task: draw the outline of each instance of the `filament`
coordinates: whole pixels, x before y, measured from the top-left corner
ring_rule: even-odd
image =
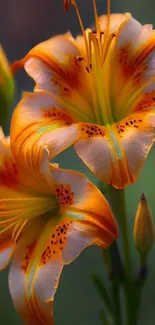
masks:
[[[90,62],[90,58],[88,44],[87,40],[84,26],[82,20],[79,9],[77,5],[75,0],[71,0],[71,2],[70,2],[74,7],[75,8],[78,19],[80,26],[80,27],[82,31],[82,36],[83,34],[85,44],[87,57],[88,61],[89,64]],[[68,8],[69,3],[67,1],[66,4],[67,10]]]
[[[20,235],[27,222],[27,219],[26,221],[22,222],[24,221],[19,221],[16,225],[13,231],[12,236],[12,240],[15,242],[17,242]]]
[[[104,35],[104,41],[103,45],[104,44],[102,48],[102,54],[103,60],[102,64],[103,64],[106,58],[107,53],[111,42],[113,38],[116,35],[112,34],[112,35],[109,40],[110,30],[110,0],[107,0],[107,24]]]
[[[98,14],[97,9],[96,0],[93,0],[94,13],[95,17],[96,28],[98,39],[100,39],[100,27]]]
[[[110,28],[110,0],[107,0],[107,34],[109,34]]]

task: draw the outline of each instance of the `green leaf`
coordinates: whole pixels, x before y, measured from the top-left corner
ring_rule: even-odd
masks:
[[[101,320],[103,324],[104,325],[113,325],[113,318],[111,316],[107,316],[104,311],[100,310],[99,315]]]
[[[92,274],[92,279],[95,286],[97,290],[100,295],[100,296],[104,302],[105,305],[107,309],[110,314],[113,314],[113,306],[111,300],[107,291],[107,289],[104,285],[102,281],[100,279],[96,274]]]

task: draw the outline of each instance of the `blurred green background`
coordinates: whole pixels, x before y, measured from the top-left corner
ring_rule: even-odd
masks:
[[[63,0],[0,0],[0,40],[8,56],[10,62],[25,55],[28,50],[36,44],[58,33],[63,33],[69,30],[75,35],[80,31],[73,7],[66,15],[63,11]],[[69,266],[65,267],[61,279],[59,289],[56,295],[54,307],[56,325],[101,325],[98,314],[98,310],[102,307],[102,303],[92,284],[90,274],[96,272],[105,278],[105,272],[100,249],[96,247],[91,247],[83,252],[79,258]],[[144,192],[148,200],[154,216],[155,212],[155,173],[154,168],[155,152],[155,148],[153,148],[146,162],[137,184],[129,187],[126,190],[128,221],[131,234],[130,238],[131,242],[133,262],[136,269],[138,261],[138,256],[133,245],[132,232],[134,216],[141,193]],[[149,256],[149,277],[144,287],[141,311],[139,325],[155,325],[155,248],[154,246]],[[134,17],[142,23],[150,23],[155,24],[155,0],[112,0],[112,12],[131,12]],[[22,323],[12,304],[7,284],[8,272],[6,270],[0,273],[0,325],[20,325]],[[79,160],[71,148],[59,156],[56,160],[61,166],[85,172],[96,183],[98,182]],[[22,70],[16,75],[17,91],[15,103],[19,100],[21,94],[21,90],[31,90],[33,83]],[[82,0],[78,1],[86,27],[93,23],[93,13],[91,0]],[[97,0],[99,12],[101,14],[106,12],[106,0]],[[9,130],[9,123],[10,119],[8,119],[8,132]]]

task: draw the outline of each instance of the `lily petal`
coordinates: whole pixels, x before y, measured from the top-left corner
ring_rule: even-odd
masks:
[[[49,190],[48,186],[39,174],[38,170],[44,171],[44,175],[49,177],[48,172],[48,164],[45,164],[45,161],[48,161],[48,154],[44,147],[40,148],[36,147],[36,153],[35,169],[32,164],[28,166],[32,168],[26,168],[26,162],[28,158],[27,156],[24,162],[21,158],[20,151],[15,162],[14,158],[11,151],[9,138],[6,138],[1,130],[0,141],[0,196],[2,200],[2,198],[25,197],[29,197],[31,194],[34,195],[34,192],[41,193],[51,193],[51,189]],[[37,185],[42,184],[42,187]],[[22,164],[22,168],[20,167]]]
[[[132,95],[139,91],[140,93],[140,88],[150,81],[152,77],[154,77],[155,44],[155,31],[153,31],[151,25],[145,25],[143,26],[133,18],[130,16],[128,20],[122,24],[117,33],[115,45],[113,49],[111,71],[115,71],[115,74],[113,74],[112,85],[112,92],[111,92],[115,106],[115,119],[117,115],[117,120],[124,118],[130,113],[125,108],[126,104],[130,99]],[[124,114],[122,117],[123,110],[124,108]]]
[[[117,33],[117,32],[123,22],[124,23],[128,18],[129,14],[110,14],[110,29],[109,33],[111,34],[112,33]],[[103,15],[99,17],[99,22],[101,31],[105,31],[107,28],[107,15]]]
[[[12,225],[5,229],[0,231],[0,270],[4,269],[8,264],[9,263],[12,256],[12,255],[14,248],[14,244],[12,238],[12,232],[14,225]]]
[[[18,243],[17,248],[11,269],[9,279],[9,286],[14,304],[17,310],[27,325],[42,325],[53,324],[52,307],[52,303],[58,279],[60,275],[62,267],[62,262],[59,254],[54,254],[50,256],[50,242],[52,235],[56,232],[55,228],[60,219],[60,218],[55,217],[47,223],[45,227],[41,226],[39,231],[36,225],[35,231],[30,233],[32,225],[28,226]],[[36,243],[35,237],[39,239]],[[36,233],[36,232],[40,231],[40,235]],[[27,236],[29,232],[29,236]]]
[[[76,125],[71,125],[72,117],[63,109],[62,105],[49,94],[44,92],[30,94],[25,94],[23,98],[16,108],[12,118],[11,133],[11,141],[12,149],[14,156],[18,158],[20,154],[24,159],[24,163],[27,162],[27,169],[31,170],[33,166],[36,171],[38,168],[38,156],[40,158],[40,152],[41,148],[45,145],[48,150],[49,157],[52,158],[62,150],[66,148],[72,144],[78,136],[78,129]],[[37,166],[34,165],[36,160]],[[16,127],[18,124],[18,128]]]
[[[38,244],[34,252],[34,257],[31,261],[29,268],[29,276],[26,290],[29,297],[29,301],[32,308],[35,312],[42,325],[43,324],[53,324],[53,302],[55,293],[57,288],[63,265],[61,256],[61,252],[58,240],[58,237],[56,241],[57,230],[56,230],[59,224],[60,217],[56,217],[50,220],[43,231]]]
[[[98,178],[111,185],[117,188],[121,188],[136,181],[137,178],[151,147],[155,140],[153,127],[148,122],[143,113],[137,113],[123,120],[115,126],[113,125],[103,128],[102,135],[96,135],[91,132],[91,136],[82,134],[82,137],[76,141],[75,146],[76,151],[80,157]],[[101,127],[97,126],[100,130]]]
[[[94,244],[100,244],[104,242],[104,237],[103,236],[99,238],[99,232],[97,227],[95,228],[92,224],[73,222],[70,217],[56,217],[48,222],[39,240],[38,244],[35,248],[28,269],[28,279],[26,287],[27,297],[29,304],[42,324],[53,324],[53,319],[52,310],[54,297],[58,284],[61,272],[64,264],[68,264],[78,256],[85,247]]]
[[[89,110],[92,100],[92,88],[91,83],[90,70],[85,61],[83,54],[78,47],[77,43],[69,33],[57,36],[39,44],[30,51],[25,58],[25,69],[29,75],[33,78],[36,83],[35,91],[43,90],[46,91],[51,92],[62,101],[64,108],[67,108],[68,112],[74,115],[78,118],[82,118],[88,122],[88,117],[93,120],[93,113]]]
[[[92,228],[97,229],[99,233],[102,233],[102,241],[101,245],[104,247],[108,247],[117,236],[117,226],[108,202],[95,185],[91,183],[88,179],[81,174],[77,172],[60,169],[58,170],[51,167],[51,171],[52,177],[55,182],[55,190],[58,201],[60,205],[60,211],[63,216],[67,216],[74,220],[77,220],[86,225],[92,226]]]
[[[106,183],[114,185],[112,181],[113,165],[113,152],[110,143],[107,138],[100,137],[98,136],[99,137],[94,137],[91,139],[86,138],[82,138],[76,141],[75,145],[75,149],[77,153],[79,156],[95,175]]]
[[[27,264],[26,263],[25,257],[29,256],[28,257],[29,260],[32,253],[32,251],[29,246],[27,249],[25,249],[20,247],[20,249],[16,250],[16,254],[14,256],[10,271],[9,278],[9,287],[10,291],[13,301],[14,305],[21,317],[24,321],[25,324],[34,325],[40,325],[42,324],[38,322],[34,312],[31,310],[25,293],[26,274],[25,272]]]
[[[66,245],[65,245],[63,250],[62,251],[62,255],[63,261],[65,265],[70,263],[77,258],[82,251],[87,247],[94,244],[98,244],[102,245],[99,242],[99,235],[97,231],[97,229],[93,228],[92,225],[84,224],[76,222],[72,222],[68,228],[67,232],[67,236]]]
[[[28,222],[22,232],[22,236],[19,237],[16,243],[13,259],[9,275],[9,287],[10,291],[15,307],[22,318],[26,324],[31,325],[42,325],[42,322],[38,319],[38,315],[36,315],[36,311],[31,304],[28,294],[27,289],[29,282],[33,275],[33,271],[31,268],[29,271],[29,266],[31,262],[35,260],[34,252],[36,252],[36,247],[38,246],[39,240],[46,223],[43,219],[38,217],[33,219]]]
[[[148,119],[144,119],[144,120],[140,125],[138,129],[131,128],[126,131],[122,137],[122,145],[123,145],[129,170],[134,183],[139,175],[146,158],[155,140],[155,137],[154,130],[152,126],[147,120]]]
[[[147,119],[150,124],[154,127],[155,127],[155,111],[154,108],[152,112],[149,112],[151,113],[147,115]]]

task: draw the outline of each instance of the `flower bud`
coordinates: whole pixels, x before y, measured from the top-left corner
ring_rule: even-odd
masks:
[[[154,231],[152,215],[150,210],[146,199],[144,194],[142,194],[140,202],[138,206],[138,207],[135,219],[134,228],[134,239],[137,249],[142,256],[146,256],[151,248],[153,243],[154,237]]]
[[[7,60],[6,56],[1,46],[0,47],[0,125],[4,127],[7,117],[9,109],[12,104],[14,95],[14,91],[15,89],[13,76],[10,70],[9,64]]]

